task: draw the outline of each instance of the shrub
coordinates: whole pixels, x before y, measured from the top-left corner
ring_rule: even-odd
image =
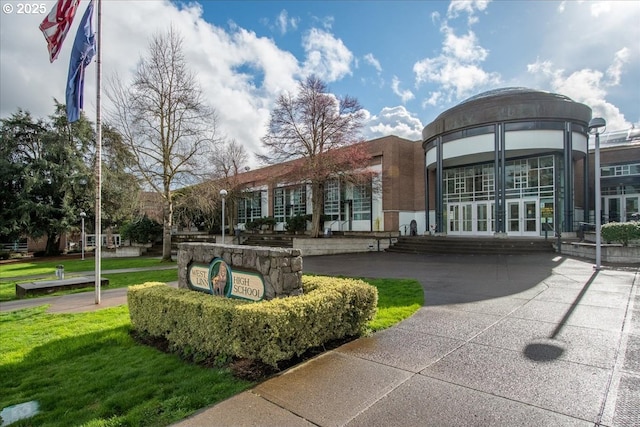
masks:
[[[132,325],[139,333],[166,339],[173,351],[192,357],[203,357],[225,360],[228,356],[257,360],[272,366],[333,340],[365,333],[366,324],[375,316],[377,303],[377,289],[360,280],[302,276],[305,295],[254,302],[225,298],[189,290],[172,288],[159,283],[150,283],[129,288],[128,301]]]
[[[10,258],[10,252],[6,251],[0,251],[0,260],[6,260]]]
[[[306,231],[307,225],[308,215],[297,215],[292,217],[291,217],[286,220],[285,229],[288,231],[297,232],[301,232]]]
[[[249,231],[256,231],[260,228],[260,224],[257,221],[253,220],[245,223],[245,229]]]
[[[603,225],[601,228],[601,234],[603,239],[608,242],[616,242],[620,243],[624,246],[628,245],[629,241],[633,240],[640,239],[640,223],[636,222],[631,222],[617,223],[614,222]]]
[[[276,223],[276,221],[274,217],[265,217],[267,216],[260,218],[258,221],[259,224],[261,229],[272,230]]]
[[[156,221],[149,218],[146,215],[138,220],[124,224],[120,229],[120,233],[123,239],[128,239],[137,243],[151,243],[158,239],[162,234],[163,226]]]

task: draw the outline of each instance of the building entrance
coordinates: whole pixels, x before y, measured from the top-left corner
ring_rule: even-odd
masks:
[[[517,236],[540,236],[540,226],[539,203],[537,199],[520,199],[518,200],[507,200],[507,234]]]
[[[453,235],[492,235],[494,231],[494,202],[490,201],[474,202],[452,203],[448,204],[448,218],[447,233]]]
[[[632,215],[640,212],[640,195],[636,194],[628,195],[605,196],[603,199],[603,222],[624,222],[633,220]]]

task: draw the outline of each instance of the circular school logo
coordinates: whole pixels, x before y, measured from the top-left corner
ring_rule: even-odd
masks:
[[[232,277],[230,269],[226,262],[219,258],[215,258],[210,265],[210,273],[211,293],[214,295],[227,296],[230,288],[231,280]]]

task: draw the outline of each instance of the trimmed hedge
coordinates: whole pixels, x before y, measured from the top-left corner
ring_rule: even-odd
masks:
[[[304,295],[258,302],[224,298],[190,290],[172,288],[160,283],[149,283],[128,288],[128,301],[132,326],[140,333],[154,337],[164,338],[169,342],[171,350],[195,358],[215,358],[223,360],[229,357],[247,358],[275,366],[280,362],[302,354],[310,348],[320,346],[332,340],[358,335],[365,332],[367,323],[375,317],[377,304],[377,289],[360,280],[302,276]]]
[[[613,222],[602,225],[601,229],[601,234],[603,239],[608,242],[616,242],[620,243],[624,246],[628,246],[630,241],[640,239],[640,222],[626,222],[620,223]]]

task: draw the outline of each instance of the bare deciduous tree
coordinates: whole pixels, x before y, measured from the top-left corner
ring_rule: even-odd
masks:
[[[211,163],[214,169],[214,175],[221,188],[226,189],[228,193],[226,197],[226,222],[232,232],[236,222],[237,204],[242,192],[238,175],[247,170],[248,155],[244,147],[234,139],[225,143],[211,159]]]
[[[150,40],[147,55],[141,58],[132,83],[127,87],[117,80],[113,81],[108,95],[115,106],[109,116],[113,124],[122,134],[135,158],[134,171],[155,191],[163,196],[163,259],[171,260],[171,233],[173,217],[172,188],[193,182],[207,170],[205,162],[215,142],[216,121],[215,112],[204,103],[202,92],[193,73],[188,68],[183,54],[182,39],[172,27],[165,33],[156,35]]]
[[[339,98],[329,92],[325,83],[316,77],[312,76],[299,84],[298,94],[282,94],[277,100],[268,125],[267,134],[262,139],[267,154],[257,156],[263,161],[272,164],[295,159],[303,159],[289,174],[289,179],[310,183],[312,190],[312,224],[311,237],[318,237],[321,229],[320,221],[324,210],[324,186],[327,181],[338,176],[356,176],[356,172],[366,167],[370,157],[363,144],[359,144],[364,112],[356,99],[348,96]]]

